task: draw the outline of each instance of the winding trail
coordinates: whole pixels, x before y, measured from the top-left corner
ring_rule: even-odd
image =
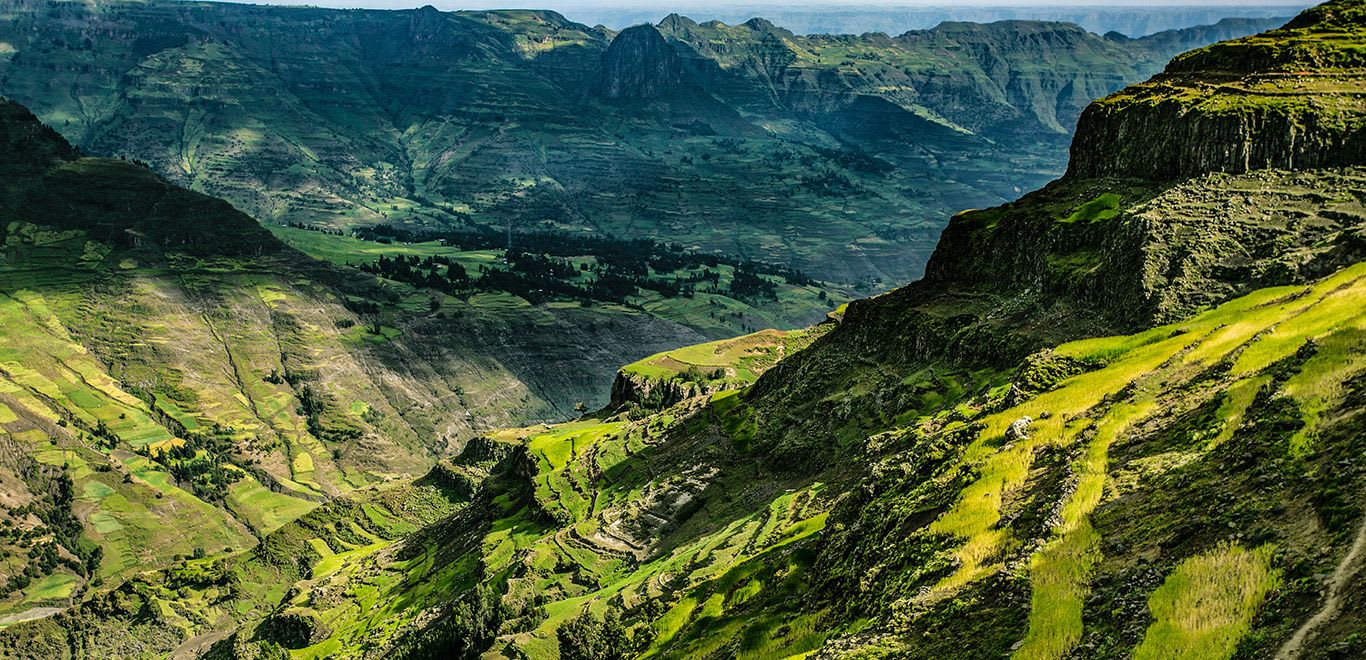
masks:
[[[1366,549],[1366,520],[1363,520],[1351,546],[1327,582],[1328,591],[1323,606],[1310,619],[1306,621],[1282,647],[1275,656],[1277,660],[1289,660],[1300,656],[1303,645],[1314,631],[1323,624],[1330,621],[1337,616],[1341,607],[1341,597],[1343,588],[1356,571],[1358,561]]]

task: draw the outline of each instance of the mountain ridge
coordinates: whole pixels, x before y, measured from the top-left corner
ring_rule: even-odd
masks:
[[[226,199],[267,224],[299,223],[344,229],[382,224],[431,229],[515,226],[632,237],[666,229],[690,247],[794,266],[823,279],[880,288],[918,277],[941,224],[937,219],[963,207],[996,204],[1061,172],[1066,134],[1086,101],[1148,75],[1184,44],[1172,42],[1159,53],[1086,35],[1082,52],[1055,51],[1058,60],[1082,58],[1066,77],[1026,70],[1000,85],[984,73],[956,74],[944,70],[960,63],[923,49],[899,52],[894,62],[878,63],[880,40],[795,36],[769,24],[692,26],[716,37],[715,47],[666,34],[704,94],[626,105],[598,103],[592,92],[615,34],[573,23],[552,12],[341,11],[195,4],[64,5],[50,9],[16,0],[7,5],[0,39],[14,50],[0,55],[0,86],[91,153],[134,157],[180,184]],[[1017,62],[1034,56],[998,50],[998,61]],[[978,40],[1008,39],[1009,31],[998,27]],[[86,32],[109,35],[86,48]],[[731,56],[754,64],[730,67]],[[877,160],[852,158],[859,149]]]
[[[31,657],[202,652],[211,657],[791,657],[1264,657],[1290,647],[1311,658],[1361,654],[1361,613],[1345,606],[1366,596],[1357,540],[1366,529],[1366,158],[1347,148],[1332,167],[1297,159],[1294,168],[1222,171],[1223,160],[1203,158],[1211,139],[1145,142],[1148,158],[1194,163],[1178,172],[1078,170],[1011,203],[954,215],[920,281],[843,307],[831,322],[793,333],[767,332],[659,353],[625,367],[617,405],[565,422],[488,431],[441,459],[424,478],[373,481],[282,524],[249,549],[174,560],[94,593],[60,615],[0,629],[0,650]],[[1265,48],[1335,36],[1366,2],[1335,0],[1283,30],[1251,38]],[[1146,82],[1093,104],[1161,124],[1129,97],[1142,93],[1159,104],[1216,75],[1198,69],[1176,85]],[[1114,151],[1127,139],[1089,126],[1075,138],[1078,150]],[[1275,136],[1247,133],[1229,151],[1250,139],[1277,166],[1293,148]],[[1334,143],[1337,127],[1308,124],[1308,144]],[[737,53],[736,68],[767,71],[774,59]],[[1337,103],[1334,91],[1311,87],[1298,92],[1310,102]],[[1349,29],[1330,49],[1352,52],[1363,37]],[[729,25],[684,25],[684,29],[728,34]],[[1209,103],[1242,94],[1213,85]],[[1336,106],[1353,122],[1365,113],[1349,103]]]

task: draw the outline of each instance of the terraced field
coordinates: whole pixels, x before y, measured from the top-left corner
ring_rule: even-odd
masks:
[[[1306,86],[1287,115],[1244,100],[1248,88],[1208,82],[1302,68],[1355,77],[1366,14],[1364,0],[1331,0],[1275,32],[1197,52],[1144,86],[1087,106],[1074,164],[1105,154],[1193,166],[1198,172],[1075,169],[1057,183],[1005,205],[954,216],[919,282],[841,306],[816,325],[703,342],[705,330],[741,328],[721,308],[764,319],[760,298],[813,310],[832,296],[794,269],[617,238],[584,242],[566,226],[515,234],[539,252],[500,248],[500,233],[468,227],[438,243],[403,240],[425,235],[389,225],[347,235],[297,228],[267,229],[227,205],[169,185],[138,164],[82,156],[16,104],[0,104],[0,209],[7,218],[0,239],[0,655],[31,659],[143,656],[347,658],[897,657],[1137,658],[1350,657],[1362,656],[1366,467],[1366,187],[1355,105]],[[795,40],[759,20],[737,27],[670,19],[618,35],[603,56],[603,80],[580,79],[604,106],[652,105],[705,59],[719,66],[706,93],[752,111],[767,101],[739,81],[773,73],[789,102],[821,66],[879,75],[903,94],[928,89],[907,53],[927,45],[950,60],[981,36],[966,24],[897,38],[884,65],[858,39]],[[489,81],[459,102],[466,111],[493,113],[497,96],[551,126],[534,74],[499,78],[506,47],[561,73],[600,36],[534,11],[445,15],[424,8],[403,29],[435,70],[453,42],[490,55],[469,64]],[[554,405],[630,343],[608,404]],[[974,132],[996,118],[916,114],[919,128]],[[531,202],[561,181],[526,176],[494,204]],[[1044,51],[1082,42],[1026,24],[1015,31]],[[443,199],[374,213],[478,215]],[[1193,88],[1211,96],[1174,120],[1158,111]],[[207,41],[169,41],[221,59],[237,40]],[[698,338],[685,347],[648,345],[662,327]],[[661,66],[633,74],[622,52],[645,49]],[[1067,113],[1063,98],[1030,116],[1043,127]],[[176,70],[200,65],[179,49],[160,62]],[[1248,121],[1227,123],[1222,101],[1249,110]],[[479,38],[445,43],[452,20]],[[354,170],[399,192],[384,170]],[[378,31],[385,21],[361,11],[353,18]],[[714,144],[743,161],[742,142]],[[712,321],[671,326],[670,315]]]
[[[1142,658],[1213,652],[1224,658],[1244,642],[1265,605],[1299,598],[1285,573],[1338,541],[1321,529],[1283,527],[1266,502],[1256,541],[1217,533],[1173,553],[1157,551],[1179,519],[1143,506],[1173,479],[1240,485],[1245,477],[1212,466],[1246,452],[1271,402],[1337,411],[1365,371],[1366,267],[1356,265],[1310,285],[1265,289],[1184,321],[1134,335],[1083,340],[1054,348],[1047,359],[1089,366],[1015,405],[1003,405],[1004,387],[967,392],[869,441],[874,473],[860,478],[834,466],[817,474],[775,472],[758,466],[746,451],[747,417],[760,402],[741,391],[696,397],[646,417],[602,416],[491,433],[414,485],[385,485],[326,506],[281,528],[248,554],[138,578],[153,591],[180,571],[230,570],[249,577],[280,547],[302,547],[298,581],[280,608],[268,613],[247,603],[267,603],[275,594],[239,595],[218,604],[194,597],[173,607],[193,621],[220,611],[304,657],[353,654],[400,630],[398,648],[421,648],[423,639],[514,648],[532,658],[559,658],[566,625],[620,625],[635,652],[648,657],[694,657],[725,649],[741,658],[801,655],[841,638],[878,654],[915,651],[923,627],[1005,573],[1022,582],[1024,619],[1007,626],[1021,658],[1062,658],[1115,623],[1085,605],[1134,587],[1142,608],[1122,621],[1143,621],[1131,651]],[[854,483],[878,483],[926,458],[908,438],[960,438],[914,488],[950,504],[901,541],[908,547],[934,547],[924,566],[903,577],[894,552],[868,567],[870,594],[880,594],[909,635],[895,634],[829,600],[843,535],[860,526],[859,513],[838,504]],[[1335,417],[1327,426],[1308,422],[1261,449],[1316,462],[1340,449]],[[1166,576],[1147,587],[1104,579],[1131,561],[1106,549],[1121,541],[1152,547]],[[436,605],[453,592],[469,594],[455,610]],[[1237,394],[1250,383],[1260,389],[1254,404]],[[415,514],[429,526],[421,531],[404,524]],[[919,588],[894,587],[886,581],[907,578]],[[1184,425],[1201,410],[1199,430]],[[191,626],[186,633],[205,634],[214,627]]]

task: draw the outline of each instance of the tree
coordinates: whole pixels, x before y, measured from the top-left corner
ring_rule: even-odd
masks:
[[[603,618],[599,619],[586,610],[568,621],[556,631],[562,660],[623,660],[629,656],[630,647],[625,628],[621,623],[620,614],[616,608],[608,608]]]

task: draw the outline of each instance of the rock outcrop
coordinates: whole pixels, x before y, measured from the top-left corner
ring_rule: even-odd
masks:
[[[1116,176],[1163,180],[1179,179],[1214,172],[1241,173],[1262,169],[1294,170],[1366,164],[1366,77],[1360,72],[1366,63],[1359,46],[1366,34],[1366,22],[1358,20],[1366,4],[1353,0],[1331,3],[1303,14],[1284,28],[1194,51],[1174,60],[1161,75],[1096,102],[1083,113],[1073,145],[1068,174],[1072,179]]]
[[[612,387],[609,407],[614,409],[632,403],[648,409],[664,409],[687,399],[732,389],[739,389],[748,383],[715,380],[704,384],[677,378],[656,378],[624,371],[619,371]]]
[[[604,54],[602,66],[594,85],[597,94],[606,99],[656,99],[670,96],[678,90],[683,81],[683,72],[679,56],[653,25],[641,25],[626,29],[617,35]]]

